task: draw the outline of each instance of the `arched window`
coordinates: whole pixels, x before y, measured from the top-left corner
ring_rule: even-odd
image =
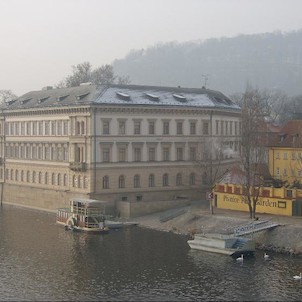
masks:
[[[109,189],[109,176],[104,176],[103,179],[103,189]]]
[[[150,174],[149,177],[149,187],[154,187],[155,185],[155,178],[154,174]]]
[[[134,178],[134,188],[136,188],[140,187],[140,176],[139,175],[135,175]]]
[[[182,174],[180,173],[179,172],[176,176],[176,186],[181,186],[182,184]]]
[[[64,186],[67,186],[68,184],[68,179],[67,174],[64,174]]]
[[[19,181],[19,172],[17,169],[15,172],[15,181]]]
[[[125,176],[124,175],[120,175],[119,178],[119,188],[125,188]]]
[[[55,185],[55,173],[52,173],[51,180],[51,184],[54,185]]]
[[[49,182],[48,176],[49,177],[48,172],[47,171],[45,174],[45,184],[48,184]]]
[[[83,183],[84,188],[87,189],[88,187],[88,181],[86,176],[84,176]]]
[[[14,177],[13,170],[14,169],[11,169],[10,178],[10,180],[13,180],[13,175]]]
[[[37,172],[33,171],[32,176],[32,182],[35,183],[36,183],[36,173]]]
[[[38,183],[41,184],[42,182],[42,172],[39,172],[38,177]]]
[[[26,178],[26,182],[30,182],[30,171],[27,171]]]
[[[61,184],[61,176],[60,172],[57,176],[57,185],[60,186]]]
[[[82,181],[82,177],[80,176],[78,176],[78,187],[81,188],[83,187]]]
[[[72,186],[75,187],[77,186],[77,179],[75,175],[73,175],[72,182]]]
[[[24,171],[22,169],[21,174],[21,182],[24,182]]]
[[[189,177],[189,184],[191,185],[195,185],[196,183],[196,178],[195,173],[191,173]]]
[[[169,177],[167,173],[163,175],[163,186],[168,186],[169,184]]]

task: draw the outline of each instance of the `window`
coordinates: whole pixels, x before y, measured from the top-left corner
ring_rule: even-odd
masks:
[[[64,186],[67,186],[68,184],[68,178],[67,174],[64,174]],[[85,176],[85,178],[86,178],[86,177]]]
[[[110,149],[108,148],[104,148],[103,151],[103,162],[109,162],[110,160]]]
[[[141,121],[134,121],[134,134],[139,135],[137,134],[141,134]]]
[[[103,121],[103,134],[107,135],[110,134],[110,127],[109,129],[110,125],[109,121]]]
[[[165,161],[169,161],[170,159],[170,149],[168,148],[163,148],[163,160]]]
[[[140,187],[140,176],[139,175],[135,175],[134,178],[134,188],[136,188]]]
[[[125,188],[125,177],[126,176],[123,175],[119,176],[119,188]]]
[[[220,121],[216,120],[216,135],[219,135],[219,122]]]
[[[178,147],[176,150],[176,159],[179,161],[183,160],[183,148],[182,147]]]
[[[64,121],[63,124],[63,135],[68,135],[68,121]]]
[[[230,135],[233,135],[233,121],[230,121]]]
[[[119,148],[119,161],[121,162],[125,162],[126,160],[126,148]]]
[[[181,173],[178,173],[176,176],[176,186],[181,186],[182,184],[182,177]]]
[[[56,135],[56,123],[57,122],[53,121],[51,123],[51,135],[54,135],[52,136]]]
[[[154,174],[150,174],[149,177],[149,187],[155,187],[155,179]]]
[[[277,167],[276,170],[276,174],[279,179],[280,176],[280,168]]]
[[[135,148],[134,149],[134,161],[141,161],[141,148],[137,147]]]
[[[168,135],[169,133],[169,122],[164,122],[163,125],[163,133],[164,135]]]
[[[203,133],[204,135],[208,135],[209,133],[209,122],[203,122]]]
[[[196,133],[196,122],[190,122],[190,133],[191,135],[195,135]]]
[[[284,160],[287,160],[287,152],[286,152],[282,155],[284,155]]]
[[[183,133],[183,122],[177,122],[177,130],[176,128],[177,132],[177,135],[182,135]]]
[[[119,121],[119,134],[123,135],[126,134],[126,122],[124,121]]]
[[[154,135],[155,133],[155,122],[153,121],[149,121],[149,135]]]
[[[150,147],[149,150],[149,161],[155,161],[155,148],[154,147]]]
[[[278,151],[276,154],[276,159],[280,159],[280,153]]]
[[[104,176],[103,179],[103,189],[109,189],[109,176]]]
[[[164,174],[163,177],[163,186],[168,186],[169,184],[169,179],[168,174]]]
[[[189,184],[191,185],[195,185],[196,184],[196,180],[195,173],[191,173],[189,177]]]
[[[50,133],[50,128],[49,121],[46,121],[45,124],[45,135],[49,135]]]
[[[190,159],[191,161],[195,161],[196,159],[196,147],[190,147]]]

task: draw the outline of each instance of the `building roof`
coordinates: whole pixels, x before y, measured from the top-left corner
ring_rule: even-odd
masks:
[[[281,128],[279,132],[273,135],[270,142],[270,146],[273,147],[280,147],[297,148],[301,148],[302,146],[302,120],[291,120],[285,125]]]
[[[93,85],[82,85],[77,87],[54,89],[47,88],[40,91],[35,91],[29,92],[1,106],[1,109],[22,109],[65,106],[80,105],[118,105],[129,106],[129,105],[186,107],[219,108],[230,109],[238,111],[241,108],[231,101],[228,97],[217,91],[202,88],[200,89],[192,88],[166,87],[135,85],[120,85],[114,84],[112,85],[104,85],[98,88]]]

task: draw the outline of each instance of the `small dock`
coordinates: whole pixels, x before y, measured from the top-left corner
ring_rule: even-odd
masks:
[[[251,223],[245,225],[239,226],[234,229],[234,235],[237,236],[242,236],[246,235],[251,234],[265,230],[271,229],[276,227],[280,225],[279,224],[271,221],[269,220],[266,220],[262,221],[255,221]]]

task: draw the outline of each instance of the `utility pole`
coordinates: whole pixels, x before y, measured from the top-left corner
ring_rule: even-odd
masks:
[[[203,74],[202,76],[204,79],[204,83],[203,87],[206,88],[207,82],[209,78],[209,76],[208,78],[209,74]]]

